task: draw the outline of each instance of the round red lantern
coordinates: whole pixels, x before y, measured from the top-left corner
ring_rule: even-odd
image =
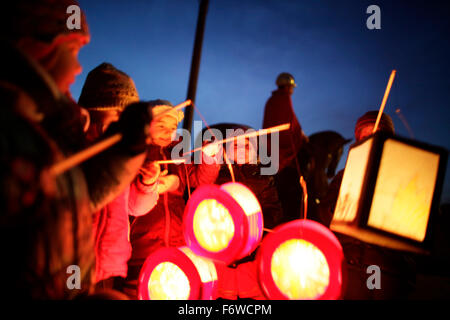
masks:
[[[260,285],[267,298],[279,300],[284,299],[339,299],[342,295],[344,257],[341,245],[332,232],[324,226],[314,221],[308,220],[295,220],[275,228],[272,233],[266,236],[259,249],[257,259]]]
[[[196,254],[229,264],[246,256],[255,250],[262,237],[263,229],[263,219],[261,207],[255,195],[245,185],[238,183],[226,183],[221,186],[213,185],[204,185],[197,188],[187,203],[184,216],[184,235],[187,244]]]
[[[187,247],[176,248],[169,247],[159,249],[149,256],[146,260],[140,272],[138,290],[138,299],[143,300],[211,300],[216,298],[217,294],[217,272],[214,263],[208,259],[196,255]]]

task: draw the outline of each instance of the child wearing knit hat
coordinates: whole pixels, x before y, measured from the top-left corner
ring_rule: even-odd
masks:
[[[72,5],[78,5],[77,1],[69,0],[41,0],[37,1],[29,0],[19,0],[14,2],[12,11],[19,12],[24,17],[22,20],[8,10],[3,10],[4,14],[1,20],[9,27],[1,30],[1,36],[12,42],[17,47],[39,63],[51,76],[62,93],[70,96],[69,87],[74,82],[75,78],[82,70],[77,58],[79,50],[90,41],[90,35],[84,12],[80,11],[80,29],[69,29],[67,26],[67,20],[69,16],[67,13],[67,8]]]
[[[88,73],[79,98],[78,103],[83,107],[89,111],[91,122],[90,126],[87,132],[87,138],[92,141],[96,139],[105,132],[110,123],[118,120],[121,113],[128,104],[139,101],[138,93],[133,80],[125,73],[117,69],[112,65],[108,63],[102,63]]]
[[[155,165],[141,172],[137,179],[120,195],[99,211],[93,214],[93,228],[95,240],[96,263],[95,280],[98,289],[110,289],[114,287],[120,290],[121,278],[127,277],[127,262],[131,255],[131,246],[128,238],[129,230],[129,220],[128,215],[135,216],[149,212],[154,206],[158,198],[157,187],[157,180],[159,173],[159,166]],[[108,63],[102,63],[88,73],[78,103],[90,112],[91,123],[87,135],[88,141],[95,141],[106,131],[110,124],[117,121],[127,106],[138,101],[139,96],[133,80],[127,74]],[[146,185],[141,183],[145,179]]]

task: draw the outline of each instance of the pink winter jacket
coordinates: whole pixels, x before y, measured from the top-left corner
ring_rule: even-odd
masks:
[[[95,282],[118,276],[126,278],[127,274],[127,263],[131,255],[131,245],[129,239],[129,215],[136,216],[140,216],[146,214],[156,205],[158,199],[157,184],[148,186],[141,183],[139,175],[132,184],[119,196],[99,211],[94,214],[93,222],[95,241],[96,264],[95,273]]]

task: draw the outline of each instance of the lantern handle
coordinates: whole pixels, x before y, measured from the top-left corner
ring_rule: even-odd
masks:
[[[375,125],[373,129],[372,133],[375,133],[377,130],[381,119],[381,115],[382,115],[388,98],[394,79],[396,74],[396,70],[392,70],[387,86],[385,92],[378,114]]]

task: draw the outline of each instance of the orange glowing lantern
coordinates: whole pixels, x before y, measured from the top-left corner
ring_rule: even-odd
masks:
[[[447,158],[447,152],[440,148],[415,141],[382,133],[377,133],[351,146],[348,157],[336,206],[330,229],[351,236],[366,242],[394,249],[423,253],[428,252],[431,240],[430,233],[432,213],[438,208]]]
[[[262,237],[263,229],[263,220],[261,207],[255,195],[246,187],[239,183],[226,183],[220,187],[216,185],[205,185],[200,187],[193,193],[186,206],[184,218],[184,232],[186,243],[196,254],[229,264],[246,256],[255,250]]]
[[[211,300],[216,298],[217,294],[217,272],[214,263],[208,259],[196,255],[188,247],[174,248],[168,247],[157,250],[147,258],[141,270],[139,278],[138,297],[141,300]]]
[[[330,230],[317,222],[309,220],[295,220],[275,228],[263,241],[258,251],[257,262],[259,266],[259,280],[263,291],[268,299],[289,299],[293,300],[306,299],[339,299],[342,295],[344,255],[340,243]]]

